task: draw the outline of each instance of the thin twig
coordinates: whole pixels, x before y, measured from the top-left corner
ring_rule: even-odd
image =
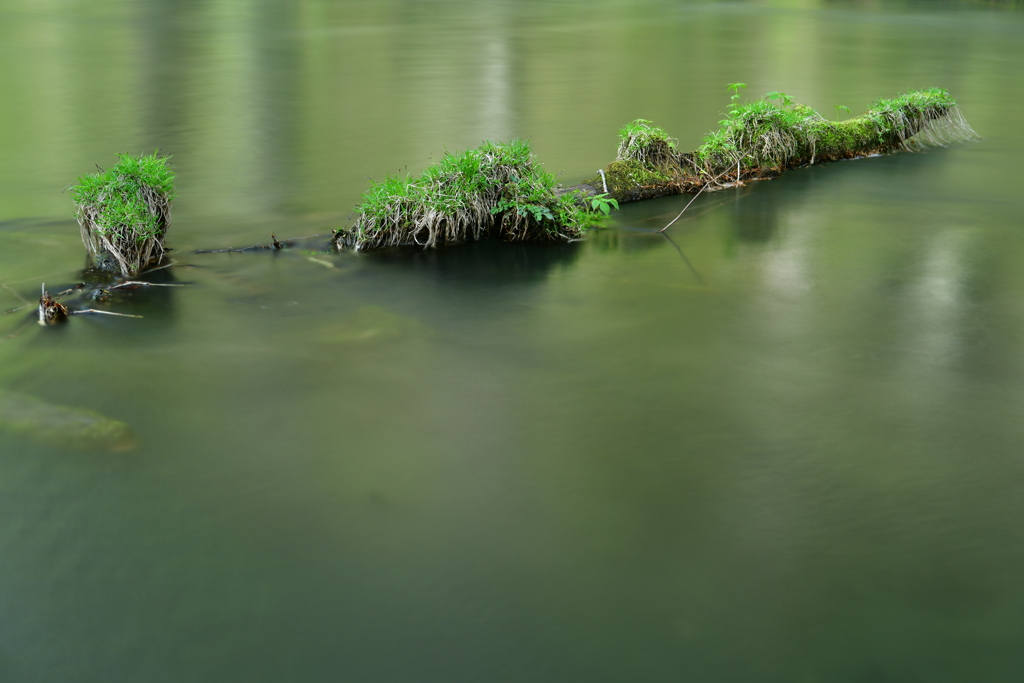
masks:
[[[14,295],[18,299],[22,301],[26,305],[5,312],[12,313],[22,309],[28,306],[34,305],[33,303],[28,301],[14,290],[9,287],[5,282],[2,286]]]
[[[715,209],[724,205],[733,203],[749,192],[749,186],[744,184],[742,193],[738,196],[724,196],[718,195],[715,200],[710,200],[701,206],[699,210],[694,210],[697,212],[690,215],[690,221],[697,218]],[[648,221],[653,222],[657,220],[663,219],[663,216],[652,216]],[[661,232],[656,230],[655,232]]]
[[[213,250],[198,249],[193,252],[197,254],[216,253],[236,253],[259,249],[267,249],[269,245],[256,244],[252,246],[243,248],[232,248]]]
[[[149,273],[168,268],[177,264],[178,263],[172,260],[167,263],[163,265],[152,268],[141,272],[140,275],[144,275]]]
[[[119,313],[94,309],[84,309],[80,310],[73,310],[69,313],[73,315],[82,314],[103,314],[121,317],[140,318],[144,316]]]
[[[14,330],[4,336],[2,340],[12,339],[16,337],[21,334],[24,330],[29,329],[29,322],[30,318],[26,317],[21,323],[14,328]]]
[[[173,287],[188,286],[183,283],[153,283],[141,281],[127,281],[110,287],[109,286],[108,291],[123,288],[132,288],[142,286]]]
[[[727,172],[726,170],[722,173],[710,180],[699,190],[678,215],[663,228],[657,232],[663,233],[680,218],[701,193],[707,189],[710,185]],[[731,167],[727,170],[731,170]]]
[[[681,217],[689,207],[703,191],[709,187],[712,181],[710,181],[702,187],[686,205],[680,213],[676,217],[660,230],[657,232],[663,233]]]

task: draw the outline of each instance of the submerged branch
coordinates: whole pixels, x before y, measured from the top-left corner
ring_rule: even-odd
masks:
[[[101,314],[121,317],[138,318],[144,317],[140,315],[126,314],[95,309],[82,309],[80,310],[75,310],[71,311],[71,315],[88,314]]]
[[[139,287],[181,287],[188,286],[184,283],[152,283],[141,281],[126,281],[110,287],[106,288],[109,291],[120,289],[131,289]]]
[[[258,243],[248,247],[237,248],[213,249],[197,249],[192,253],[201,254],[224,253],[240,253],[252,251],[269,250],[277,250],[291,248],[298,245],[299,243],[321,237],[323,235],[316,234],[308,236],[288,239],[281,241],[277,239],[275,234],[271,233],[271,242],[264,244]]]

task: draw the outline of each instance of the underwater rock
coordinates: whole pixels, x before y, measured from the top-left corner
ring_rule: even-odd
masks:
[[[130,450],[137,446],[137,440],[125,423],[107,417],[91,410],[51,404],[35,397],[0,389],[0,430],[26,437],[52,446],[82,450],[102,450],[120,452]]]
[[[397,315],[380,306],[363,306],[337,322],[325,327],[318,336],[320,343],[331,346],[364,344],[371,345],[396,340],[420,328],[418,321]]]

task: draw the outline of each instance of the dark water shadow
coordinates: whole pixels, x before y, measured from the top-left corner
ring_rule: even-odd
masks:
[[[418,247],[402,248],[365,256],[375,267],[385,266],[391,269],[399,268],[405,272],[426,278],[444,286],[501,288],[505,286],[542,284],[555,269],[568,267],[578,260],[581,243],[510,243],[493,240],[483,240],[455,246],[424,250]]]
[[[118,291],[116,296],[111,299],[111,308],[119,310],[123,308],[123,312],[142,316],[150,320],[158,319],[162,322],[169,323],[174,322],[178,315],[177,300],[181,290],[189,284],[180,280],[175,271],[175,266],[171,266],[144,273],[135,279],[157,286],[143,286]]]
[[[742,201],[737,201],[730,205],[726,217],[729,224],[728,239],[739,243],[762,244],[770,242],[779,230],[779,213],[783,204],[792,203],[793,197],[788,193],[757,191],[747,192]]]

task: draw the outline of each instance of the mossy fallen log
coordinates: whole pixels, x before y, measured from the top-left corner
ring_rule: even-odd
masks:
[[[599,221],[601,213],[617,203],[712,190],[746,180],[771,178],[799,166],[947,144],[977,138],[947,91],[937,88],[911,92],[890,100],[879,100],[862,115],[843,121],[830,121],[809,107],[795,103],[784,93],[772,93],[751,103],[739,104],[736,94],[720,130],[705,135],[704,144],[692,152],[678,152],[674,139],[642,118],[622,128],[617,157],[596,175],[571,188],[556,187],[554,177],[542,170],[525,142],[485,143],[480,148],[456,155],[449,154],[417,178],[390,178],[371,187],[356,208],[357,218],[351,229],[336,231],[332,242],[337,249],[371,250],[400,245],[438,246],[491,237],[507,240],[573,240]]]
[[[126,424],[90,410],[52,404],[31,396],[0,389],[0,430],[26,437],[55,447],[82,450],[126,451],[134,448],[138,442]]]
[[[647,120],[636,120],[620,130],[621,141],[616,159],[597,174],[572,189],[585,195],[607,194],[622,203],[676,194],[713,190],[747,180],[773,178],[790,169],[813,164],[902,151],[917,151],[933,145],[942,145],[978,138],[947,91],[934,88],[906,93],[894,99],[879,100],[863,114],[843,121],[830,121],[808,106],[793,103],[784,93],[772,93],[751,103],[739,104],[735,100],[720,129],[705,136],[703,144],[691,153],[677,152],[674,140]]]
[[[80,226],[82,239],[95,270],[130,278],[137,276],[144,268],[159,264],[165,256],[163,241],[171,219],[171,203],[174,198],[174,174],[168,165],[169,157],[154,154],[135,157],[121,153],[118,163],[112,168],[78,178],[78,184],[71,188],[71,195],[77,206],[76,217]]]

